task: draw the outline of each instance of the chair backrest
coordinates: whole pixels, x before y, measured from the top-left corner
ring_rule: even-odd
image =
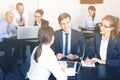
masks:
[[[100,26],[98,22],[95,26],[94,31],[94,33],[99,33],[100,31]]]

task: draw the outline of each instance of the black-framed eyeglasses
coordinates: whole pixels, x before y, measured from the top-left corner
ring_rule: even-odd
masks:
[[[101,23],[99,23],[100,28],[102,26],[106,28],[112,28],[112,26],[108,26],[104,25]]]

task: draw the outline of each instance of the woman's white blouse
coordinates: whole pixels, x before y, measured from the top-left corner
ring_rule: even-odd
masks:
[[[53,51],[50,47],[46,45],[42,45],[42,51],[41,55],[38,59],[38,63],[35,62],[34,58],[34,54],[37,48],[37,46],[33,51],[31,57],[30,68],[28,72],[27,73],[27,77],[31,80],[48,80],[49,77],[51,73],[55,76],[57,80],[67,80],[67,76],[65,74],[62,70],[56,57]]]
[[[90,28],[95,27],[96,23],[98,23],[99,22],[97,17],[95,16],[94,20],[91,19],[93,18],[89,15],[86,15],[83,20],[80,26],[86,28]]]
[[[109,39],[105,40],[102,39],[101,41],[100,50],[100,56],[102,60],[106,60],[107,56],[107,50]]]

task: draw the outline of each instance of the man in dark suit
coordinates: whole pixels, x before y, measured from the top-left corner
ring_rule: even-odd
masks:
[[[59,23],[62,29],[61,29],[57,31],[56,31],[54,35],[55,35],[55,40],[52,46],[52,48],[54,51],[56,55],[58,60],[76,60],[80,57],[82,56],[84,43],[84,39],[81,33],[71,28],[71,18],[69,14],[67,13],[63,13],[59,15],[58,20]],[[68,38],[66,42],[66,33],[67,35],[68,33]],[[67,50],[66,48],[66,44],[67,42]]]

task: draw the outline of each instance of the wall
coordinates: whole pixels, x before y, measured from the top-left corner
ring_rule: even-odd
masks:
[[[72,19],[72,27],[76,29],[78,29],[78,27],[83,18],[83,16],[87,14],[87,7],[92,4],[80,4],[80,0],[6,0],[2,1],[2,0],[0,2],[0,18],[3,18],[4,14],[7,10],[11,10],[15,9],[15,5],[16,3],[21,1],[22,2],[25,4],[25,8],[29,11],[30,21],[30,25],[33,25],[34,17],[34,11],[39,8],[43,9],[45,13],[43,16],[45,19],[49,20],[50,24],[54,29],[58,29],[60,28],[58,22],[57,22],[58,20],[57,19],[59,14],[63,12],[67,12],[71,15]],[[120,0],[104,0],[103,4],[93,4],[96,8],[97,9],[97,13],[96,13],[98,16],[100,20],[103,16],[104,16],[108,14],[110,14],[120,17],[120,10],[119,6],[120,4]]]

